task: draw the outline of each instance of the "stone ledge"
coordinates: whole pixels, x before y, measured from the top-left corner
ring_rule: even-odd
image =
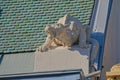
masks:
[[[88,62],[88,56],[90,52],[90,51],[89,47],[88,49],[82,49],[77,46],[74,46],[70,48],[59,47],[55,49],[47,51],[48,52],[36,52],[35,55],[35,65],[34,69],[35,73],[37,71],[50,71],[63,70],[76,69],[80,69],[82,68],[86,75],[87,72],[88,74],[89,62],[88,64],[89,60]]]

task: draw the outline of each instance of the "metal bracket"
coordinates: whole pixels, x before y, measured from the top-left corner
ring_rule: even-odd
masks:
[[[85,80],[89,78],[91,78],[94,77],[92,78],[100,76],[101,71],[97,71],[84,75],[84,73],[82,69],[80,72],[80,80]]]

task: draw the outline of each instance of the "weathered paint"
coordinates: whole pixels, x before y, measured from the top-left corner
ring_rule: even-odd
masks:
[[[100,45],[100,48],[98,56],[96,60],[98,63],[98,69],[101,69],[102,67],[102,60],[104,45],[104,41],[106,29],[107,25],[106,27],[108,17],[108,13],[109,3],[110,0],[99,0],[97,5],[97,9],[94,23],[93,27],[92,36],[93,38],[97,39]]]

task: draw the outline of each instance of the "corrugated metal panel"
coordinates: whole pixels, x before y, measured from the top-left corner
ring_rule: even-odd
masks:
[[[33,72],[34,68],[34,53],[20,53],[16,54],[8,54],[1,56],[1,57],[0,61],[1,59],[0,63],[1,61],[0,66],[0,75],[3,74],[9,74],[20,73]]]

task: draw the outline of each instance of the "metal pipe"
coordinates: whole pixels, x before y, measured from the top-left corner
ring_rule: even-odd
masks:
[[[90,73],[84,76],[87,78],[94,77],[95,77],[99,75],[100,75],[101,71],[96,71],[91,73]]]
[[[9,78],[15,78],[22,77],[20,78],[24,77],[28,77],[41,76],[48,76],[52,75],[50,76],[58,75],[71,74],[79,74],[81,70],[82,69],[74,69],[72,70],[65,70],[51,71],[38,72],[24,73],[10,74],[8,74],[0,75],[0,79],[2,79],[6,78],[4,79]]]

